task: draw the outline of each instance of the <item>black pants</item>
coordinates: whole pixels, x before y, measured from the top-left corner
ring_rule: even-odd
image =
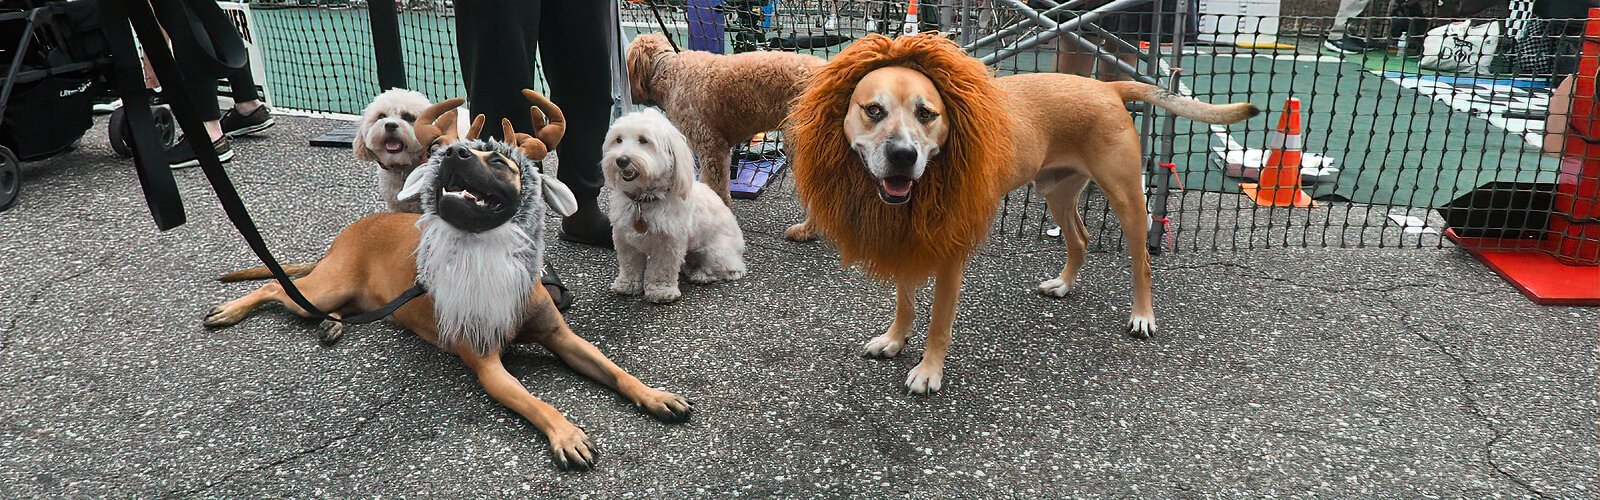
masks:
[[[195,57],[205,57],[193,55],[192,49],[184,47],[173,47],[174,55],[183,79],[189,85],[191,98],[203,121],[213,121],[221,119],[221,111],[218,107],[217,83],[214,76],[195,70],[201,65],[185,61]],[[232,90],[234,101],[239,102],[246,102],[260,99],[248,60],[244,66],[225,75]]]
[[[593,0],[457,0],[456,7],[458,51],[471,112],[487,116],[484,132],[495,137],[501,136],[500,118],[509,118],[516,130],[531,132],[530,104],[519,94],[522,89],[533,89],[536,48],[541,56],[553,103],[561,107],[568,120],[567,133],[557,149],[561,161],[557,177],[581,199],[596,198],[604,181],[599,166],[602,145],[609,123],[612,102],[610,72],[606,40],[609,2]]]

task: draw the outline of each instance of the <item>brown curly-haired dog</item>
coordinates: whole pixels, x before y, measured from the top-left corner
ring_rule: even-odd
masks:
[[[675,52],[666,38],[658,34],[640,34],[628,47],[626,59],[633,103],[660,107],[672,123],[685,134],[700,164],[700,178],[728,204],[731,200],[728,189],[732,149],[758,133],[778,128],[789,111],[789,104],[803,89],[806,78],[826,61],[815,56],[784,52],[752,52],[730,55],[722,55],[699,51]]]
[[[937,277],[927,348],[920,364],[908,375],[907,384],[912,392],[933,392],[942,386],[942,371],[965,263],[985,237],[1001,195],[1033,181],[1063,230],[1069,258],[1059,274],[1036,288],[1042,294],[1062,298],[1070,289],[1084,260],[1088,236],[1077,211],[1078,196],[1091,179],[1101,187],[1124,228],[1133,262],[1133,305],[1128,332],[1146,338],[1155,328],[1145,227],[1148,222],[1142,183],[1139,137],[1123,104],[1131,100],[1145,101],[1194,121],[1232,123],[1260,113],[1252,104],[1211,105],[1136,82],[1109,83],[1063,74],[1031,74],[992,79],[987,68],[935,33],[892,39],[877,36],[858,41],[817,73],[794,109],[787,134],[798,191],[812,218],[788,229],[790,239],[811,239],[818,228],[837,243],[843,259],[897,285],[897,309],[889,330],[865,344],[867,356],[893,357],[900,351],[914,323],[914,292],[931,275]]]

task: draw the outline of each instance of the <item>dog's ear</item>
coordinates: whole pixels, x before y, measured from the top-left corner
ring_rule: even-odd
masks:
[[[377,156],[366,144],[366,136],[371,124],[367,116],[363,116],[358,125],[352,144],[353,151],[357,159],[368,161],[377,161]]]
[[[626,56],[627,73],[630,86],[631,100],[636,104],[649,104],[653,102],[652,96],[647,95],[644,83],[654,75],[654,51],[650,50],[655,45],[644,40],[645,35],[639,35],[629,47]]]
[[[402,188],[396,195],[397,200],[402,202],[417,199],[425,188],[430,184],[435,173],[436,165],[430,163],[418,167],[411,172],[405,180]]]
[[[694,175],[697,170],[694,156],[685,136],[669,123],[666,127],[665,133],[667,141],[664,143],[670,146],[670,154],[674,169],[673,190],[680,199],[687,199],[694,186],[695,180]],[[662,121],[666,122],[664,116]]]
[[[540,174],[542,195],[545,203],[563,217],[570,215],[577,210],[577,203],[574,193],[564,184],[551,175],[547,174]]]

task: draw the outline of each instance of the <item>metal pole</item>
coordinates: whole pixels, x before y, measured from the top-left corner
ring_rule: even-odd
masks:
[[[1001,41],[1004,37],[1015,36],[1037,25],[1030,19],[1013,24],[968,44],[963,45],[963,49],[970,53],[977,49]],[[1046,16],[1064,11],[1074,2],[1070,2],[1066,4],[1061,4],[1040,13]],[[1035,12],[1030,8],[1025,9],[1030,12]]]
[[[1167,83],[1168,90],[1177,93],[1182,61],[1185,32],[1188,20],[1188,8],[1189,0],[1176,0],[1177,4],[1175,10],[1173,33],[1173,41],[1174,67]],[[1156,174],[1156,195],[1159,202],[1155,206],[1151,216],[1156,220],[1167,220],[1167,201],[1170,196],[1170,177],[1175,172],[1158,166]],[[1164,118],[1162,136],[1162,150],[1160,156],[1162,163],[1171,163],[1173,159],[1176,130],[1175,131],[1176,116],[1168,113]],[[1159,255],[1166,233],[1166,224],[1151,224],[1149,241],[1153,254]]]
[[[999,49],[996,53],[979,58],[987,65],[993,65],[1000,61],[1010,58],[1059,36],[1096,56],[1102,63],[1113,67],[1130,75],[1137,80],[1146,83],[1155,84],[1154,78],[1143,74],[1135,67],[1102,50],[1098,46],[1074,33],[1083,23],[1091,22],[1109,13],[1142,3],[1148,0],[1117,0],[1062,23],[1056,23],[1030,8],[1019,0],[1000,0],[1014,8],[1047,31],[1020,40],[1012,47]]]
[[[403,88],[408,87],[404,66],[397,9],[393,2],[383,1],[373,1],[368,4],[369,19],[371,30],[374,56],[380,87],[385,90],[395,88]]]
[[[1153,16],[1151,36],[1154,41],[1148,52],[1144,53],[1147,70],[1150,74],[1159,80],[1163,75],[1160,67],[1161,47],[1159,41],[1163,26],[1163,16],[1159,15],[1166,3],[1162,0],[1154,0],[1152,7],[1158,15]],[[1144,106],[1141,115],[1141,151],[1145,152],[1151,156],[1144,166],[1148,174],[1156,165],[1157,145],[1155,122],[1156,106]]]

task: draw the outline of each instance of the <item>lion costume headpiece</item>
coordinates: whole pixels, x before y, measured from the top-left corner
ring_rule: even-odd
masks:
[[[1002,91],[995,86],[988,68],[947,39],[933,32],[891,39],[876,34],[855,42],[819,70],[794,105],[785,138],[790,144],[798,194],[818,228],[838,245],[844,263],[858,265],[874,277],[894,281],[927,279],[942,264],[965,261],[985,240],[1014,160],[1012,121],[1004,111]],[[845,135],[844,123],[852,93],[859,82],[871,71],[895,65],[919,71],[932,81],[946,107],[949,130],[946,143],[930,161],[911,200],[901,206],[880,202],[875,181]]]

